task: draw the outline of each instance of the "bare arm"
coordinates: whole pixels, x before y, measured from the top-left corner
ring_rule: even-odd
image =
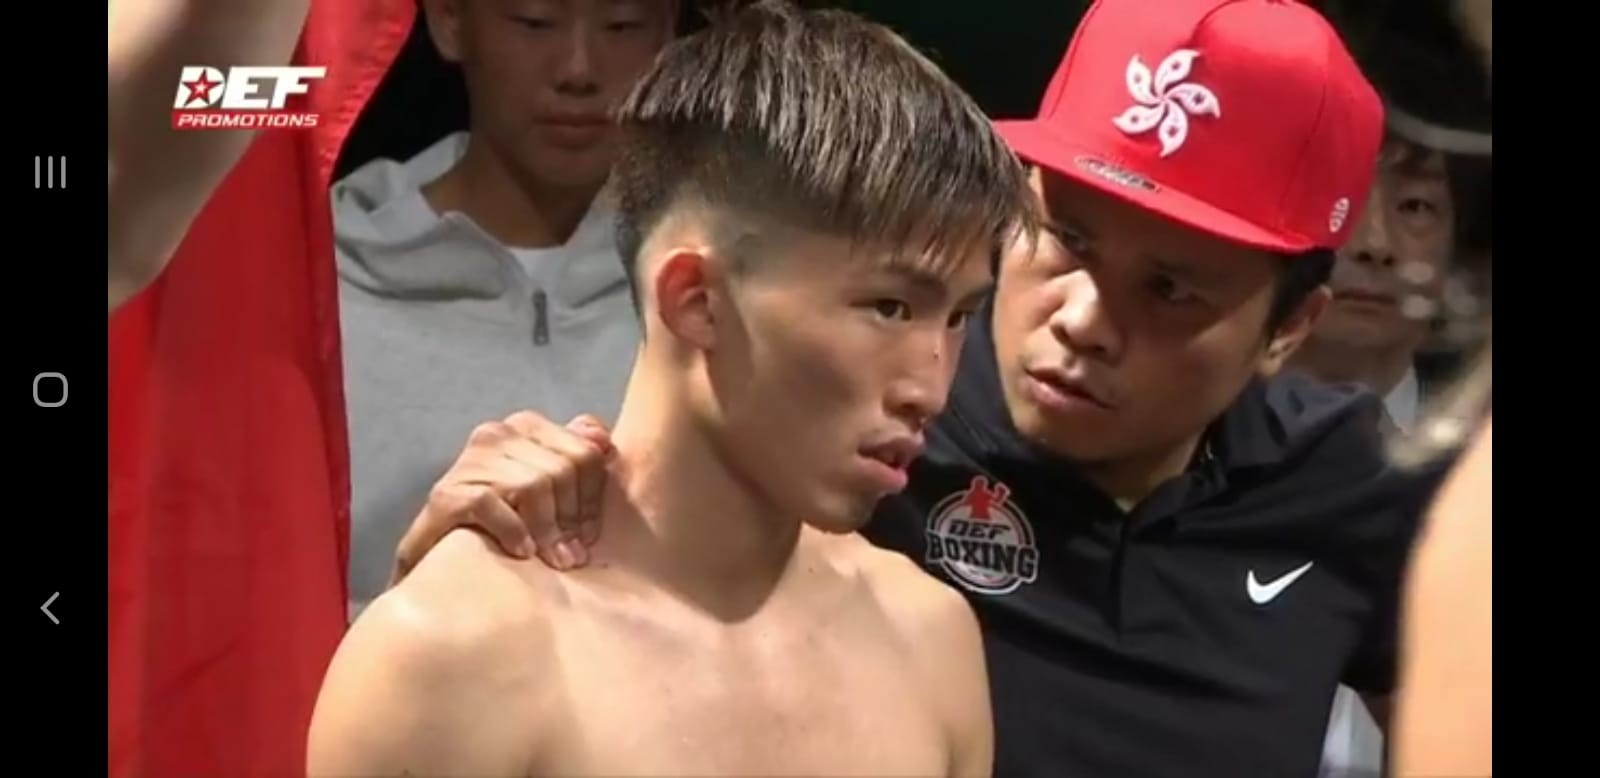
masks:
[[[1414,557],[1407,588],[1401,678],[1392,733],[1395,776],[1459,775],[1488,776],[1492,767],[1492,422],[1487,422],[1435,499]]]
[[[993,774],[994,738],[991,704],[983,646],[978,624],[970,608],[960,595],[950,590],[943,620],[946,624],[942,639],[948,641],[945,680],[951,686],[948,690],[951,720],[953,724],[953,763],[952,778],[986,778]]]
[[[108,305],[113,310],[159,274],[210,194],[245,151],[256,133],[248,131],[173,131],[170,117],[183,65],[230,66],[288,64],[306,18],[310,0],[232,0],[223,3],[198,0],[116,0],[110,4],[108,26]]]
[[[374,601],[346,634],[326,675],[309,731],[307,776],[356,776],[445,775],[504,776],[529,774],[533,749],[529,741],[543,728],[540,696],[534,694],[541,641],[528,633],[529,620],[507,612],[508,596],[495,566],[473,555],[487,555],[486,542],[463,531],[441,542],[437,556],[400,586]]]
[[[931,577],[903,556],[886,552],[879,552],[879,590],[912,652],[908,659],[927,680],[923,687],[928,689],[948,734],[951,778],[988,778],[993,773],[994,735],[986,662],[979,624],[962,594]]]

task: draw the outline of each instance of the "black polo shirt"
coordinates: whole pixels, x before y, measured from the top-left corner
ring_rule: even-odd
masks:
[[[974,320],[948,409],[929,430],[927,453],[913,466],[907,491],[882,503],[865,534],[875,543],[909,554],[928,571],[966,594],[983,627],[996,726],[997,776],[1144,778],[1316,776],[1334,691],[1341,681],[1365,692],[1386,693],[1393,683],[1399,575],[1416,525],[1417,486],[1385,466],[1378,440],[1381,401],[1372,394],[1336,391],[1294,377],[1251,386],[1211,429],[1204,454],[1189,473],[1164,485],[1128,514],[1078,476],[1069,464],[1020,440],[1003,405],[986,311]]]

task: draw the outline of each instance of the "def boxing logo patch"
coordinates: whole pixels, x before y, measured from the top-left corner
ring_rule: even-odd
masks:
[[[967,489],[950,495],[939,502],[929,515],[926,531],[927,550],[925,560],[930,566],[938,565],[958,584],[972,591],[984,594],[1006,594],[1036,579],[1038,570],[1038,552],[1032,527],[1019,507],[1009,501],[1010,489],[1003,483],[990,484],[986,477],[979,475],[972,479]]]

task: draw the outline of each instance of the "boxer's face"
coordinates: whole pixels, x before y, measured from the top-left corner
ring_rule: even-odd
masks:
[[[1452,250],[1455,216],[1443,158],[1437,152],[1419,152],[1405,146],[1389,149],[1356,233],[1340,252],[1331,281],[1334,297],[1311,337],[1320,345],[1338,346],[1342,351],[1390,353],[1415,351],[1422,343],[1443,283]]]
[[[616,133],[607,113],[629,90],[670,36],[676,16],[675,0],[427,0],[428,22],[444,58],[461,63],[468,90],[473,131],[487,139],[516,175],[560,187],[589,187],[604,181],[612,162]]]
[[[710,282],[709,325],[691,376],[694,397],[726,464],[782,515],[798,517],[825,531],[847,532],[859,529],[880,497],[904,489],[907,468],[920,449],[924,426],[943,409],[968,319],[992,281],[989,251],[984,247],[934,260],[935,268],[913,256],[899,262],[881,250],[855,246],[846,239],[785,230],[786,237],[757,250],[759,255],[719,281]]]
[[[995,343],[1002,386],[1014,423],[1023,435],[1060,454],[1091,467],[1159,469],[1222,412],[1255,374],[1276,371],[1303,336],[1317,303],[1311,302],[1276,334],[1265,332],[1282,259],[1191,231],[1053,174],[1036,172],[1034,180],[1055,229],[1033,253],[1016,247],[1004,257],[996,296]]]

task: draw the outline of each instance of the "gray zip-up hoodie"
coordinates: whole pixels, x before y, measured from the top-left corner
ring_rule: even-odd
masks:
[[[434,214],[418,188],[447,171],[465,149],[465,134],[445,138],[407,162],[378,160],[361,167],[332,187],[352,470],[352,534],[350,572],[352,616],[384,589],[398,540],[420,510],[431,487],[459,455],[474,425],[529,408],[559,422],[586,411],[614,423],[639,339],[639,327],[614,239],[613,213],[599,197],[566,246],[538,253],[530,268],[461,213]]]

